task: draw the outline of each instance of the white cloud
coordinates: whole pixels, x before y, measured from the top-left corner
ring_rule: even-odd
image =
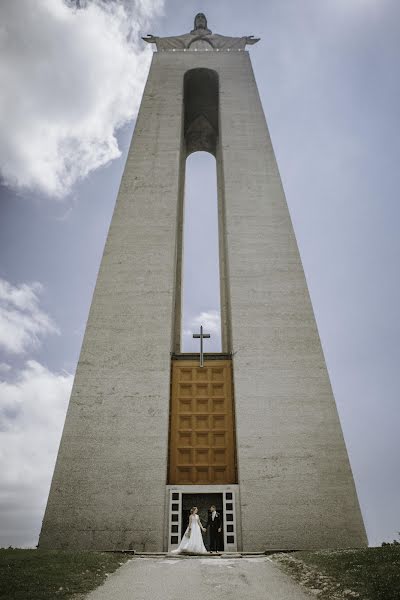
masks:
[[[15,286],[0,278],[0,347],[11,354],[23,354],[29,349],[38,345],[41,337],[48,334],[59,333],[58,328],[52,320],[39,306],[39,296],[43,289],[40,283],[25,284]]]
[[[19,374],[16,381],[11,383],[4,382],[0,383],[0,546],[32,546],[36,544],[50,483],[73,379],[73,375],[53,373],[37,362],[30,360]]]
[[[62,0],[3,0],[0,4],[0,79],[2,83],[0,95],[0,171],[6,184],[19,188],[31,188],[59,198],[68,193],[75,182],[95,169],[120,155],[115,132],[122,125],[134,117],[138,108],[152,51],[140,39],[140,35],[147,32],[150,20],[161,14],[164,0],[131,0],[128,11],[120,0],[90,0],[82,11],[74,9]]]
[[[204,342],[204,352],[221,352],[221,331],[220,312],[211,308],[210,310],[202,312],[185,322],[183,330],[183,352],[199,352],[199,340],[194,340],[191,334],[200,332],[200,327],[202,324],[204,333],[209,333],[212,337]]]
[[[0,383],[0,545],[34,546],[36,542],[46,501],[73,379],[70,373],[54,373],[36,361],[28,359],[23,367],[13,372],[9,363],[0,363],[0,374],[4,376]],[[57,326],[41,308],[39,302],[43,287],[38,283],[15,286],[0,278],[0,345],[9,355],[22,354],[36,346],[42,337],[57,332]]]
[[[201,325],[203,325],[203,329],[205,333],[220,334],[220,329],[221,325],[220,320],[220,313],[215,310],[210,310],[202,312],[194,317],[190,324],[192,330],[188,333],[193,333],[199,330]]]

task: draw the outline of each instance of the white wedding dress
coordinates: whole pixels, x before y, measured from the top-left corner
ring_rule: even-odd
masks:
[[[201,531],[199,517],[196,513],[196,515],[191,515],[189,525],[191,521],[191,530],[190,535],[188,538],[189,527],[188,527],[182,539],[178,548],[171,552],[177,554],[181,553],[204,554],[208,554],[203,542],[202,532]]]

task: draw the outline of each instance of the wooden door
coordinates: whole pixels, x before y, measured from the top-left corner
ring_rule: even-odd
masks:
[[[169,484],[223,484],[236,483],[234,422],[232,394],[232,360],[206,360],[204,367],[200,368],[198,361],[180,360],[172,360],[172,382],[169,469]]]

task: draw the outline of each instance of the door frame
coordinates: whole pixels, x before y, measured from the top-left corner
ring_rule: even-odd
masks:
[[[215,493],[222,494],[223,502],[223,535],[225,552],[236,552],[241,546],[241,533],[239,513],[240,500],[239,495],[239,485],[235,484],[229,485],[166,485],[166,527],[165,546],[168,552],[170,552],[178,547],[182,536],[182,525],[181,521],[182,505],[182,494],[203,494]]]

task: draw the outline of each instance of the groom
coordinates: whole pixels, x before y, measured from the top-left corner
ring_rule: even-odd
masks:
[[[206,528],[210,528],[210,553],[214,552],[218,552],[218,541],[219,535],[221,531],[221,519],[220,515],[216,511],[216,507],[213,505],[211,505],[209,510],[208,519],[206,526]]]

